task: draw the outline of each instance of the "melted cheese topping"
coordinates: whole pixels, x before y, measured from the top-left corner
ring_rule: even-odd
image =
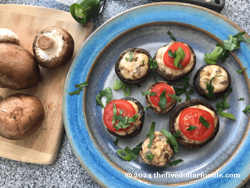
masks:
[[[166,74],[169,74],[173,76],[178,76],[186,73],[190,71],[192,68],[194,64],[194,55],[191,50],[191,58],[189,63],[185,68],[178,70],[172,69],[165,65],[163,58],[163,57],[165,53],[172,44],[176,42],[175,41],[171,41],[167,46],[162,47],[158,50],[156,55],[156,59],[158,66],[159,69]],[[184,43],[187,47],[188,45]]]
[[[150,139],[148,138],[145,140],[141,148],[142,148],[142,150],[141,157],[142,157],[150,163],[158,165],[165,165],[167,161],[169,161],[173,155],[173,151],[170,145],[166,142],[168,139],[168,138],[158,131],[156,131],[155,130],[154,135],[153,143],[150,148],[147,148],[148,144],[150,143]],[[148,161],[146,155],[152,153],[154,156],[152,161]]]
[[[0,43],[2,42],[6,42],[15,40],[19,41],[19,39],[17,35],[15,33],[8,29],[2,28],[0,28]]]
[[[135,102],[131,101],[127,101],[130,102],[132,104],[136,111],[136,113],[139,117],[137,118],[136,123],[135,121],[131,127],[130,125],[130,128],[128,130],[124,131],[114,132],[117,134],[123,136],[133,133],[135,131],[140,128],[141,124],[140,118],[142,117],[139,115],[139,109],[137,105],[136,106]]]
[[[38,47],[38,43],[36,41],[35,48],[35,53],[42,59],[46,61],[53,60],[51,59],[59,57],[60,53],[63,49],[64,43],[65,43],[63,39],[63,35],[57,30],[55,29],[50,32],[44,33],[42,34],[44,35],[48,37],[49,37],[54,40],[54,42],[53,46],[45,50],[43,50]]]
[[[214,78],[212,81],[212,85],[214,88],[213,93],[216,93],[224,91],[229,85],[229,79],[227,71],[223,68],[217,65],[210,65],[205,67],[200,71],[200,75],[199,83],[200,87],[204,90],[206,94],[208,94],[208,90],[206,88],[207,82],[210,83],[210,81],[214,76]]]
[[[142,53],[135,52],[131,52],[133,54],[133,60],[131,61],[129,60],[130,56],[129,54],[130,52],[129,52],[125,54],[124,55],[122,59],[119,64],[119,68],[121,73],[124,78],[132,80],[137,80],[141,78],[147,73],[148,69],[148,63],[149,59],[148,56]]]
[[[208,140],[212,135],[204,140],[200,141],[194,140],[188,138],[181,132],[179,124],[179,118],[181,114],[181,112],[178,117],[177,117],[174,125],[174,129],[177,131],[180,131],[180,138],[181,136],[184,140],[183,141],[190,144],[199,144],[204,142]],[[197,108],[202,109],[210,113],[212,116],[214,120],[214,129],[216,128],[218,121],[218,117],[215,113],[215,112],[206,107],[202,105],[194,105],[196,106],[191,106],[188,108]]]

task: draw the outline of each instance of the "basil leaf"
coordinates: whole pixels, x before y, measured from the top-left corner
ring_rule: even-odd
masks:
[[[177,96],[178,95],[172,94],[174,95],[168,94],[169,96],[179,102],[183,101],[182,100],[182,99]]]
[[[136,122],[136,121],[139,116],[136,114],[135,115],[129,118],[128,119],[127,123],[132,123]]]
[[[151,106],[152,105],[145,107],[144,107],[143,111],[147,111]]]
[[[107,98],[106,105],[111,101],[113,97],[111,88],[109,87],[105,88],[105,89],[100,91],[98,95],[96,97],[96,105],[99,105],[103,108],[105,108],[101,100],[102,97],[105,96]]]
[[[191,131],[195,129],[198,129],[196,126],[190,125],[188,129],[185,130]],[[201,117],[202,117],[202,116],[201,115]]]
[[[244,98],[240,98],[240,99],[237,100],[239,101],[244,101]]]
[[[221,116],[224,117],[231,119],[236,120],[236,119],[233,114],[229,113],[221,112],[223,111],[218,111]]]
[[[165,88],[164,90],[160,96],[160,100],[158,104],[161,109],[165,110],[165,106],[167,105],[167,99],[165,95],[166,95]]]
[[[157,61],[152,59],[153,58],[150,58],[148,64],[151,70],[152,69],[156,69],[158,66]]]
[[[183,67],[179,64],[182,60],[183,62],[184,57],[185,59],[185,52],[184,51],[180,46],[176,52],[176,56],[174,60],[174,64],[176,68],[177,67],[181,68]]]
[[[154,96],[156,95],[156,92],[151,92],[147,90],[143,92],[141,92],[143,96],[147,95]]]
[[[175,152],[178,153],[178,144],[175,137],[169,132],[167,130],[163,129],[162,129],[161,133],[167,137],[170,141],[173,147]]]
[[[129,53],[130,56],[129,59],[131,62],[133,59],[133,55],[130,51]]]
[[[187,95],[186,96],[186,101],[192,100],[191,99],[191,97]]]
[[[118,79],[117,78],[113,84],[113,90],[117,90],[121,89],[124,84],[121,80]]]
[[[244,67],[244,68],[240,70],[236,70],[237,73],[240,74],[246,69],[248,68],[246,67]]]
[[[71,96],[76,94],[77,95],[81,94],[80,93],[83,89],[84,88],[80,88],[72,92],[67,93]]]
[[[178,160],[170,162],[169,165],[171,166],[176,165],[183,161],[182,159],[178,159]]]
[[[175,59],[176,57],[176,52],[173,53],[171,49],[168,51],[168,55],[173,58]]]
[[[207,128],[209,128],[210,125],[203,116],[199,116],[201,117],[199,119],[202,124]]]
[[[120,139],[118,136],[114,142],[113,142],[116,146],[118,143],[118,142]]]
[[[125,84],[123,84],[122,88],[124,95],[129,96],[130,92],[130,90],[131,90],[129,85]],[[126,92],[126,90],[127,90],[127,91]]]
[[[250,105],[248,105],[242,112],[246,114],[249,113],[250,113]]]
[[[131,161],[132,159],[131,155],[122,149],[119,149],[116,151],[118,155],[122,158],[127,161]]]
[[[169,36],[170,36],[172,40],[176,41],[175,37],[174,37],[170,31],[167,32]]]
[[[88,86],[88,81],[78,84],[75,85],[76,88],[82,88]]]
[[[207,96],[212,99],[216,99],[214,92],[213,94],[214,87],[212,85],[212,81],[214,78],[213,76],[211,80],[210,81],[210,85],[207,81],[206,90],[207,88],[208,92]]]
[[[149,132],[146,136],[149,137],[150,141],[150,142],[147,147],[148,148],[150,148],[153,142],[154,137],[155,123],[156,122],[152,122]]]
[[[154,156],[152,153],[150,154],[146,154],[147,159],[148,161],[152,161]]]
[[[126,147],[124,150],[131,155],[132,158],[134,158],[134,160],[137,160],[137,155],[135,155],[129,147]]]

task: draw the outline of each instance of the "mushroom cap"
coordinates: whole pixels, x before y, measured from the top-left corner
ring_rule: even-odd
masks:
[[[0,43],[9,43],[13,44],[20,45],[20,42],[18,37],[15,33],[8,29],[2,28],[0,28]]]
[[[74,50],[74,41],[71,35],[65,30],[61,28],[54,26],[52,27],[46,28],[39,32],[35,38],[33,44],[33,53],[36,60],[42,67],[50,69],[54,69],[62,66],[68,63],[70,60],[73,54]],[[52,46],[54,41],[48,37],[43,34],[45,34],[49,32],[53,32],[51,31],[55,30],[59,31],[62,36],[62,39],[64,43],[62,47],[62,51],[59,53],[59,57],[54,57],[50,60],[46,60],[41,58],[37,53],[35,49],[38,48],[38,44],[40,49],[44,50]]]
[[[12,44],[5,43],[1,43],[0,46],[0,87],[4,88],[17,89],[23,89],[28,88],[34,85],[38,79],[39,77],[40,72],[38,64],[36,63],[34,58],[30,52],[20,46]]]
[[[23,139],[29,136],[35,132],[41,125],[43,121],[44,117],[44,109],[42,104],[39,99],[35,97],[30,95],[17,93],[9,96],[0,103],[0,135],[5,138],[13,140]]]

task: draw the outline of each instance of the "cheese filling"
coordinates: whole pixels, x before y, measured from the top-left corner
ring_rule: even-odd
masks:
[[[186,73],[190,71],[192,68],[194,64],[194,55],[191,50],[191,58],[189,63],[185,68],[178,70],[169,68],[169,67],[165,65],[163,58],[164,54],[168,51],[168,48],[176,41],[172,41],[166,46],[162,47],[158,50],[156,55],[156,59],[158,66],[159,69],[166,74],[168,74],[174,76],[178,76]],[[184,43],[184,44],[188,46],[188,45]]]
[[[223,68],[217,65],[210,65],[205,67],[200,71],[200,75],[199,83],[200,87],[204,90],[206,94],[208,94],[208,90],[206,88],[207,83],[210,83],[210,81],[214,76],[214,78],[212,81],[212,85],[214,88],[213,93],[216,93],[224,91],[229,85],[229,79],[227,71]]]
[[[148,155],[152,153],[153,155],[154,156],[152,161],[147,161],[153,164],[161,165],[165,165],[167,161],[169,161],[173,155],[173,151],[170,145],[166,142],[168,139],[168,138],[158,131],[155,131],[154,133],[154,137],[153,142],[150,148],[147,147],[150,142],[150,139],[148,138],[145,140],[141,148],[142,148],[142,150],[141,157],[142,157],[147,160],[147,156],[145,155],[149,154]]]
[[[59,56],[63,49],[64,43],[65,43],[63,39],[63,35],[57,30],[55,29],[50,32],[44,33],[42,34],[50,38],[54,41],[53,45],[49,48],[45,50],[40,49],[38,46],[38,42],[36,42],[35,47],[35,51],[38,56],[42,59],[46,61],[52,60],[54,58],[60,57]]]
[[[204,142],[208,140],[212,135],[204,140],[200,141],[190,139],[185,136],[181,131],[179,124],[179,120],[181,113],[180,113],[176,119],[174,126],[175,131],[180,131],[180,137],[181,137],[185,140],[182,140],[186,143],[193,144],[199,144]],[[218,122],[218,117],[215,113],[215,112],[206,107],[202,105],[194,105],[196,106],[191,106],[188,108],[198,108],[206,111],[210,113],[212,116],[214,120],[214,131],[216,127]]]
[[[139,114],[139,109],[137,105],[136,106],[135,102],[131,101],[127,101],[130,102],[132,104],[136,111],[136,114],[139,116],[133,124],[134,125],[131,125],[129,129],[125,131],[121,131],[115,132],[117,134],[123,136],[130,134],[139,129],[141,125],[141,121],[140,120],[141,116]]]
[[[133,80],[137,80],[141,78],[147,73],[148,69],[148,63],[149,59],[147,55],[142,53],[134,52],[129,52],[125,54],[124,55],[119,64],[119,68],[122,75],[125,79]],[[130,53],[132,53],[133,58],[130,62]]]

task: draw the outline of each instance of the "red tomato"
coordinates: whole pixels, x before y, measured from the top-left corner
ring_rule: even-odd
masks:
[[[168,103],[173,99],[167,94],[175,94],[175,93],[172,87],[165,83],[160,83],[156,84],[152,89],[151,92],[155,92],[157,94],[154,96],[149,96],[151,103],[156,106],[159,107],[160,96],[164,90],[164,88],[166,93],[165,97],[167,98],[167,103]]]
[[[189,47],[184,44],[180,42],[176,42],[170,46],[166,51],[163,57],[163,60],[166,66],[172,69],[179,70],[181,69],[178,67],[176,68],[174,64],[174,58],[173,58],[168,55],[168,51],[171,50],[173,53],[178,50],[179,46],[180,47],[184,50],[185,54],[185,58],[179,63],[182,65],[182,69],[186,67],[189,63],[191,58],[191,52],[189,48]]]
[[[120,113],[120,110],[124,111],[123,112],[121,116],[124,117],[125,117],[126,114],[128,118],[129,118],[135,115],[136,114],[136,110],[135,109],[131,103],[125,100],[111,100],[107,105],[104,110],[103,119],[105,125],[110,131],[117,132],[128,130],[130,127],[125,128],[127,129],[120,128],[122,129],[117,130],[114,128],[112,123],[113,117],[113,103],[115,103],[117,110],[117,115],[121,114]],[[115,125],[120,121],[116,120]],[[132,122],[131,125],[133,124]]]
[[[200,141],[204,140],[209,137],[213,133],[214,129],[214,120],[211,114],[208,112],[202,109],[194,108],[190,107],[183,110],[180,115],[179,122],[180,129],[183,134],[188,138],[194,140]],[[203,116],[206,121],[210,124],[209,128],[207,128],[199,121],[200,116]],[[198,128],[191,131],[185,130],[188,129],[190,125],[196,126]]]

